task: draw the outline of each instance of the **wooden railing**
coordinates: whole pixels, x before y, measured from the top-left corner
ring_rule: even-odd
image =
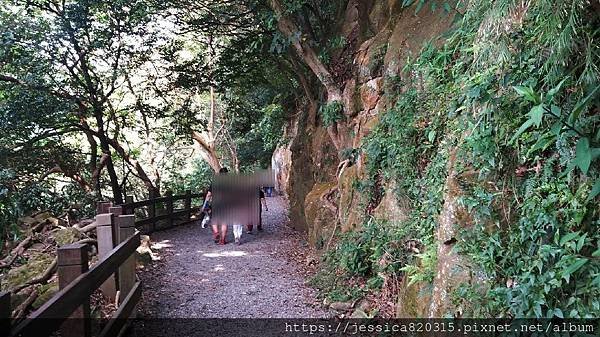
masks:
[[[171,192],[167,191],[165,196],[161,197],[156,197],[150,193],[149,198],[150,199],[134,202],[132,197],[126,196],[125,198],[126,202],[122,206],[124,214],[136,214],[135,226],[142,232],[148,233],[157,230],[173,227],[174,221],[179,220],[182,224],[193,220],[191,217],[193,212],[199,210],[203,201],[204,193],[197,194],[193,194],[189,191],[182,195],[173,196]],[[195,199],[200,200],[200,206],[193,206],[191,202]],[[178,202],[181,207],[177,207]]]
[[[17,326],[11,326],[11,318],[10,292],[0,293],[0,336],[47,336],[60,329],[62,337],[91,337],[90,296],[99,289],[106,298],[120,305],[98,336],[105,337],[117,336],[126,326],[129,317],[135,314],[135,307],[141,296],[141,286],[135,275],[135,252],[140,243],[140,231],[147,232],[171,227],[177,219],[182,223],[193,221],[191,213],[201,208],[192,206],[192,200],[202,198],[205,194],[193,194],[188,190],[184,195],[174,196],[168,191],[164,197],[151,197],[147,200],[134,202],[131,197],[126,197],[126,203],[114,207],[111,202],[98,202],[95,221],[87,226],[96,227],[99,261],[90,268],[88,261],[88,246],[84,244],[73,244],[59,247],[57,251],[57,267],[59,292]],[[178,202],[184,202],[181,208],[176,207]],[[161,221],[166,222],[166,226],[158,226]]]
[[[16,326],[10,325],[10,293],[0,294],[0,334],[11,336],[48,336],[59,329],[62,337],[91,337],[90,296],[100,288],[104,296],[119,305],[112,317],[97,336],[106,337],[117,336],[127,326],[128,320],[135,312],[135,307],[141,296],[141,284],[136,278],[135,270],[136,266],[135,252],[140,243],[140,233],[135,228],[135,215],[122,215],[123,207],[108,207],[107,212],[97,215],[95,223],[97,235],[99,261],[89,268],[88,257],[88,246],[84,244],[72,244],[59,247],[57,251],[57,268],[59,291],[48,301]]]

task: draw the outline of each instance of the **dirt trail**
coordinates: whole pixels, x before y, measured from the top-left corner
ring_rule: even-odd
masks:
[[[332,316],[316,304],[314,291],[304,284],[306,273],[288,257],[299,250],[306,250],[296,234],[286,226],[288,220],[285,201],[278,197],[267,198],[269,211],[263,211],[263,232],[258,232],[254,228],[254,235],[243,234],[241,246],[234,244],[231,229],[228,233],[228,245],[219,246],[212,242],[209,228],[204,229],[197,223],[151,234],[152,242],[165,246],[160,251],[161,260],[140,274],[144,287],[138,317],[143,318],[322,318]]]

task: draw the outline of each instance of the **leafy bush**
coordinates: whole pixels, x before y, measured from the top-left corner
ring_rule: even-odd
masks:
[[[343,118],[342,112],[344,107],[340,101],[333,101],[328,103],[321,106],[319,110],[321,117],[323,121],[323,126],[328,127],[334,124]]]

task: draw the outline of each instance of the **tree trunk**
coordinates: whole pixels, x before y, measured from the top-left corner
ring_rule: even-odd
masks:
[[[158,189],[154,184],[141,165],[136,159],[132,158],[116,139],[108,139],[109,142],[113,149],[131,166],[135,169],[136,175],[145,185],[149,192],[154,191],[158,196],[160,191]]]
[[[98,103],[94,103],[94,116],[96,120],[98,129],[96,134],[100,142],[100,147],[104,156],[106,156],[106,166],[109,177],[114,200],[115,204],[122,204],[123,202],[122,192],[119,180],[112,160],[109,141],[104,129],[103,111],[102,110]]]
[[[293,48],[299,56],[313,72],[325,87],[328,95],[328,101],[331,102],[337,100],[341,100],[341,91],[330,72],[319,58],[314,49],[309,45],[308,40],[304,40],[300,37],[295,36],[296,32],[302,32],[298,26],[290,17],[286,15],[282,3],[278,0],[271,0],[271,6],[278,18],[278,27],[282,33],[291,40]]]
[[[309,105],[308,112],[308,123],[309,127],[315,127],[317,122],[317,117],[318,103],[316,95],[313,91],[310,79],[306,74],[302,67],[298,63],[293,55],[290,54],[289,58],[292,70],[296,75],[304,91],[304,95],[308,101]]]
[[[115,204],[122,204],[123,200],[122,193],[118,177],[114,167],[113,160],[112,162],[110,147],[107,140],[105,135],[100,138],[100,144],[103,154],[107,157],[106,164],[107,171],[109,175],[111,188],[113,193],[113,196]]]
[[[286,14],[283,5],[280,0],[270,0],[271,6],[278,18],[278,28],[290,41],[299,58],[309,67],[326,89],[327,95],[327,103],[342,102],[342,92],[340,87],[323,62],[319,59],[317,54],[310,44],[308,39],[296,36],[297,32],[302,32],[299,26],[295,23],[293,19]],[[345,121],[342,120],[327,128],[328,133],[332,141],[338,152],[347,146],[350,137],[348,128]]]
[[[214,144],[214,142],[209,142],[204,135],[196,131],[192,131],[192,137],[200,146],[200,153],[202,157],[216,173],[221,169],[221,164],[218,155],[214,146],[210,146],[211,143]]]

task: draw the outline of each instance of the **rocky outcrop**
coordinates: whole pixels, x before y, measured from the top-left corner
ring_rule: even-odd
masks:
[[[407,57],[416,55],[427,41],[434,40],[449,28],[452,16],[426,10],[415,13],[415,7],[402,8],[402,2],[394,0],[378,1],[350,1],[338,34],[344,36],[348,44],[342,51],[333,56],[339,63],[348,66],[337,78],[341,81],[340,100],[343,106],[345,134],[332,141],[332,135],[319,119],[314,99],[307,99],[305,108],[300,107],[286,128],[286,145],[280,146],[274,153],[272,161],[279,187],[289,198],[292,227],[309,232],[310,243],[320,249],[326,248],[337,230],[344,231],[359,230],[369,215],[389,223],[401,224],[410,213],[410,206],[400,198],[394,181],[385,182],[383,195],[378,204],[373,205],[357,187],[365,177],[365,153],[353,152],[377,125],[382,114],[393,106],[398,96],[402,91],[401,83],[412,74],[404,73]],[[421,284],[408,285],[404,280],[399,295],[398,315],[404,317],[424,317],[430,314],[441,315],[445,310],[444,304],[449,300],[439,291],[433,293],[431,285]],[[452,273],[450,266],[456,262],[450,257],[439,261],[438,277],[446,279],[445,273]],[[437,289],[448,288],[447,284],[436,283]],[[439,247],[443,254],[452,247]],[[340,139],[349,140],[343,143],[344,149],[339,146]],[[368,207],[373,208],[371,214],[367,214]],[[325,88],[320,97],[327,96]],[[345,62],[349,57],[352,62]]]
[[[330,242],[338,223],[337,216],[337,206],[333,201],[337,196],[337,184],[333,183],[317,183],[306,197],[304,209],[307,223],[311,224],[308,231],[309,242],[318,249],[327,248]]]
[[[449,27],[452,17],[424,9],[415,14],[415,7],[402,8],[401,2],[393,0],[384,1],[350,2],[339,33],[345,37],[349,45],[356,46],[354,51],[343,49],[352,53],[351,67],[342,86],[342,102],[352,138],[351,147],[355,149],[376,125],[380,115],[393,105],[398,93],[398,82],[409,74],[402,73],[407,57],[416,55],[425,43],[436,38]],[[340,193],[340,209],[338,218],[344,230],[358,226],[364,217],[365,204],[355,200],[357,193],[351,191],[350,181],[363,179],[364,158],[355,158],[356,169],[347,170],[340,177],[338,169],[340,158],[324,126],[306,117],[316,114],[314,103],[308,100],[304,108],[297,112],[286,128],[287,144],[278,148],[273,155],[272,161],[281,190],[289,197],[291,218],[295,220],[294,227],[308,231],[313,224],[305,219],[304,202],[316,183],[337,183]],[[394,215],[404,216],[405,212],[391,200],[392,193],[386,193],[383,203],[379,208],[381,212],[392,211]],[[346,56],[336,55],[340,59]]]
[[[339,197],[339,203],[338,218],[341,224],[341,228],[342,232],[350,231],[359,228],[367,216],[364,211],[367,201],[363,194],[356,188],[356,184],[359,180],[357,166],[351,166],[341,172],[338,183]]]
[[[52,234],[52,237],[58,246],[61,246],[79,241],[83,236],[83,235],[79,229],[72,227],[67,227],[55,230]]]
[[[47,268],[51,265],[54,260],[54,257],[46,253],[36,253],[31,255],[27,261],[27,263],[15,268],[10,269],[2,281],[2,290],[11,290],[32,280],[40,278],[45,272]]]
[[[429,309],[431,301],[432,286],[423,282],[418,282],[413,284],[409,284],[409,278],[404,278],[401,283],[399,289],[396,310],[396,317],[401,318],[427,318],[429,313]]]
[[[384,188],[385,194],[380,202],[373,212],[373,216],[378,219],[383,220],[388,223],[399,224],[408,218],[407,214],[410,209],[408,203],[399,199],[396,195],[397,189],[395,181],[391,180]]]
[[[291,159],[292,153],[290,149],[286,146],[282,146],[277,148],[273,154],[271,162],[271,167],[275,176],[275,190],[281,195],[285,196],[289,196],[288,191],[290,174],[291,164]]]
[[[450,157],[448,162],[449,172],[445,184],[444,205],[440,214],[438,223],[438,227],[436,235],[438,244],[437,251],[438,260],[429,309],[428,308],[427,317],[451,317],[461,313],[453,312],[454,306],[450,305],[451,301],[450,296],[455,289],[462,283],[469,282],[472,270],[463,256],[457,253],[453,248],[457,241],[457,237],[459,229],[469,223],[467,212],[459,205],[458,200],[462,192],[461,188],[458,182],[456,167],[456,156],[454,152]]]

